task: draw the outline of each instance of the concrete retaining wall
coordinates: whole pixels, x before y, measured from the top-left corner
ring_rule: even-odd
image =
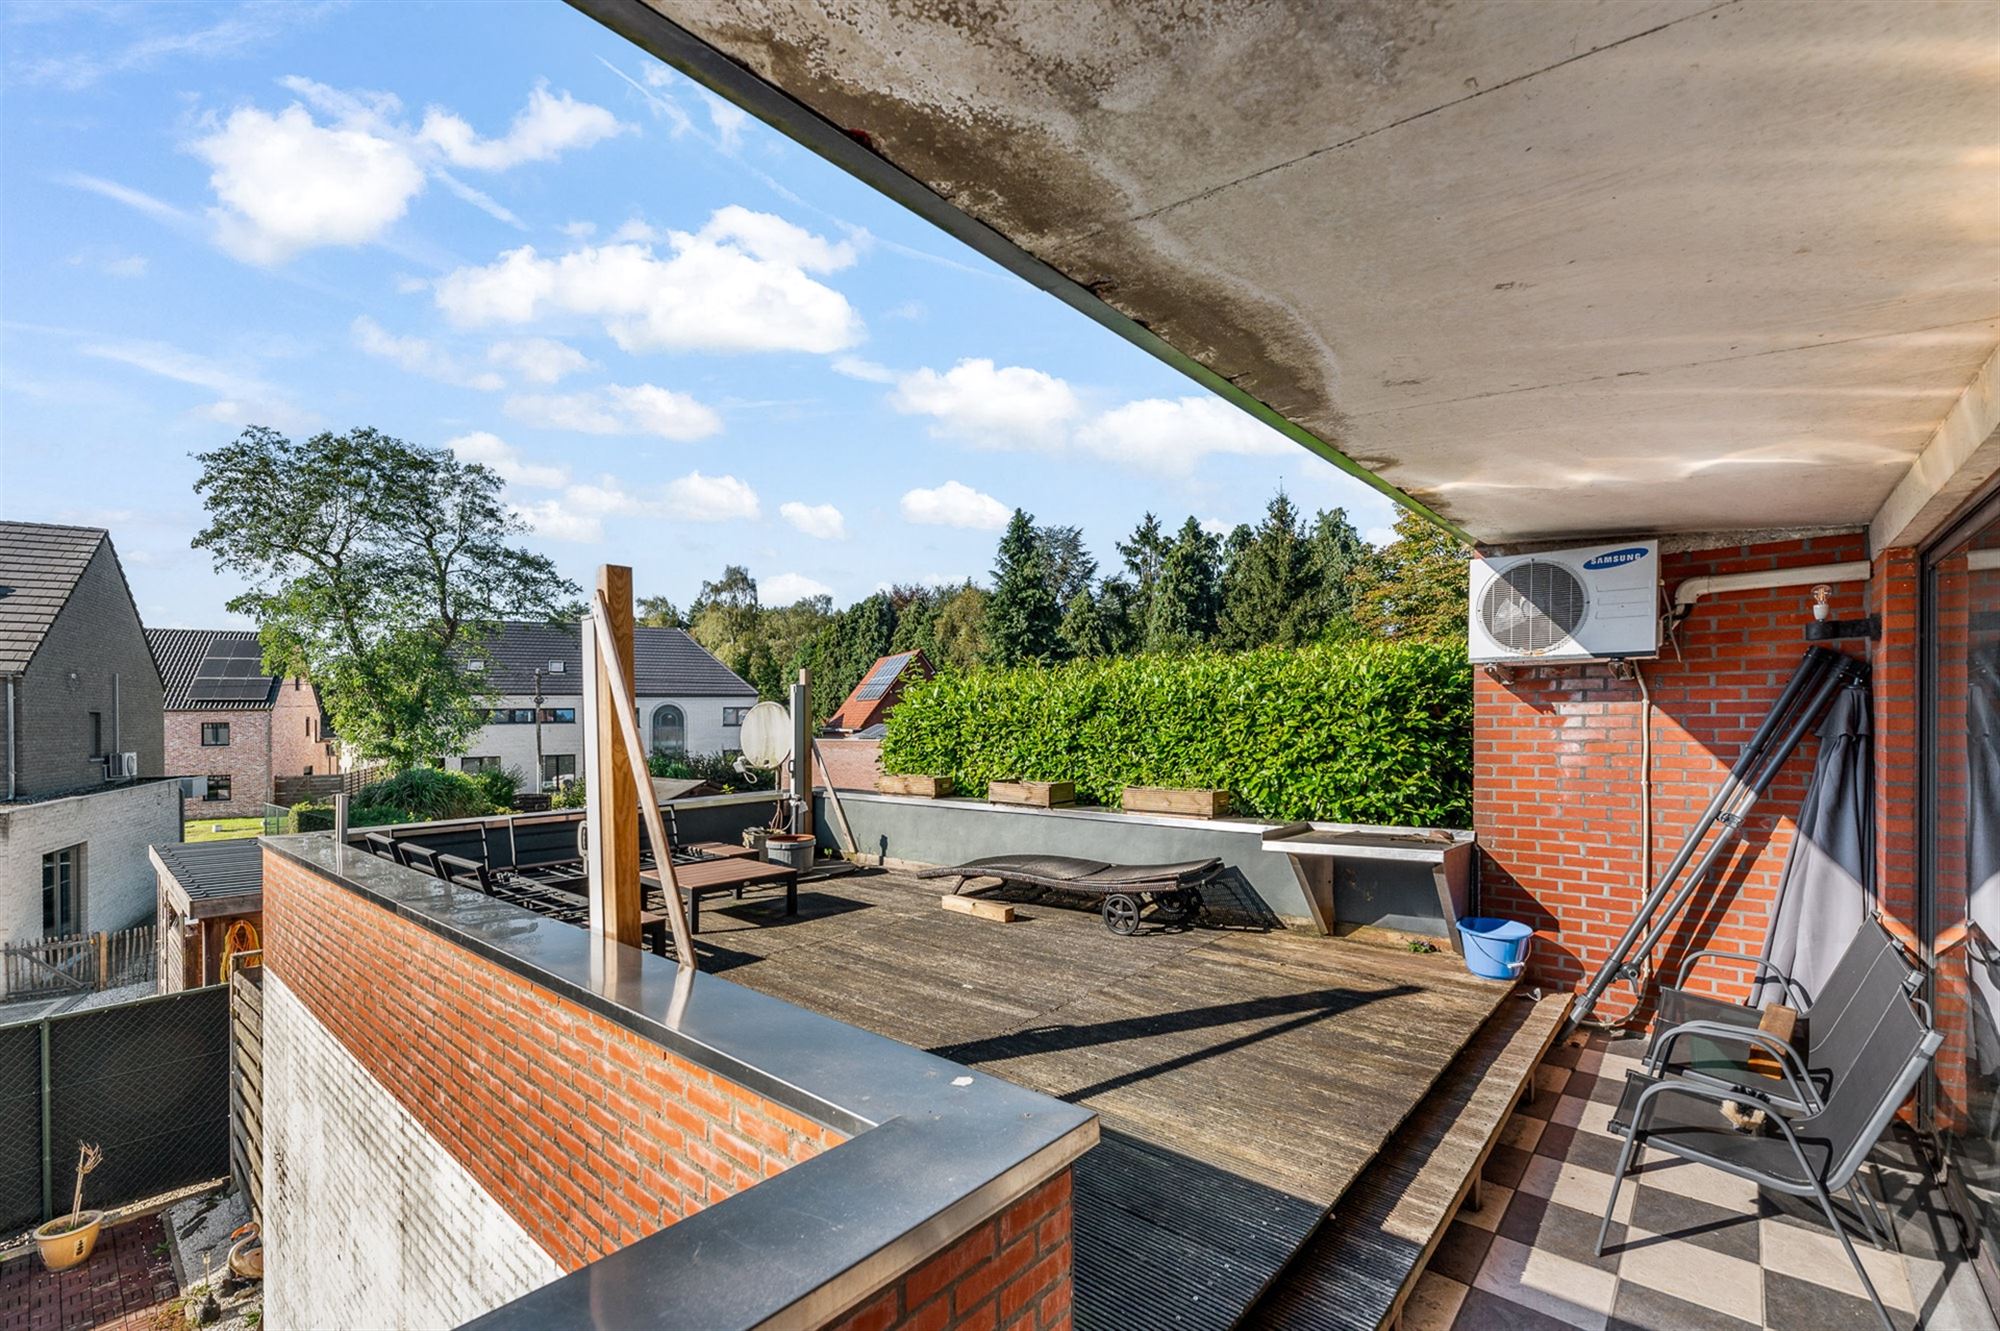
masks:
[[[1311,911],[1288,856],[1263,849],[1264,836],[1278,824],[1245,820],[1204,820],[1132,814],[1100,809],[1035,809],[998,806],[970,799],[935,800],[842,790],[840,800],[864,859],[926,865],[954,864],[994,855],[1036,853],[1073,856],[1127,864],[1167,863],[1220,856],[1227,870],[1208,897],[1211,908],[1309,928]],[[1444,927],[1429,866],[1375,861],[1341,861],[1333,890],[1339,921],[1437,935]],[[821,845],[837,847],[839,843],[826,794],[817,795],[815,824]]]

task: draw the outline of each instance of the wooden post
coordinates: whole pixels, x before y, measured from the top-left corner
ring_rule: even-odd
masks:
[[[593,931],[632,947],[642,947],[638,791],[618,718],[617,692],[608,676],[613,669],[621,673],[625,697],[635,697],[632,575],[629,566],[605,565],[599,568],[597,588],[608,611],[607,625],[617,648],[617,660],[601,660],[595,678],[594,766],[589,778],[589,800],[598,807],[597,825],[603,845],[590,847],[601,866],[602,910],[591,922]],[[586,650],[596,650],[595,643],[587,643]]]

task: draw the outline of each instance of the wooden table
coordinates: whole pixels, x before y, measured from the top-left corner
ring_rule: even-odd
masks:
[[[699,933],[700,902],[703,897],[729,893],[739,898],[744,887],[784,885],[786,893],[785,914],[795,917],[798,912],[797,871],[788,867],[738,857],[674,865],[675,882],[688,902],[688,926],[691,935]],[[662,882],[656,870],[648,870],[641,873],[642,885],[657,892],[662,891]]]

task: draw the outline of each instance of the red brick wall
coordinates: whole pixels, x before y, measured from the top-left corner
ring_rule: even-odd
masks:
[[[1067,1331],[1072,1322],[1072,1193],[1070,1173],[1067,1169],[830,1325],[836,1331]]]
[[[574,1269],[839,1143],[842,1135],[686,1061],[605,1018],[549,993],[275,854],[265,853],[265,963],[341,1043],[566,1270]]]
[[[1616,680],[1607,666],[1530,668],[1506,684],[1475,674],[1475,823],[1482,852],[1482,913],[1527,920],[1539,929],[1530,974],[1538,984],[1578,987],[1602,962],[1643,896],[1639,808],[1640,696],[1635,683]],[[1706,595],[1645,673],[1653,698],[1652,874],[1660,872],[1804,654],[1810,589],[1793,587]],[[1912,918],[1914,807],[1914,679],[1915,582],[1907,561],[1886,555],[1873,583],[1836,586],[1831,616],[1853,618],[1882,609],[1890,630],[1874,652],[1885,899],[1906,919]],[[1684,953],[1707,945],[1757,951],[1818,746],[1809,736],[1744,826],[1743,833],[1654,958],[1662,973],[1676,972]],[[1689,577],[1866,559],[1863,538],[1858,535],[1666,555],[1662,574],[1668,590]],[[1630,989],[1620,984],[1608,992],[1595,1015],[1611,1020],[1628,1014]],[[1740,998],[1740,974],[1711,970],[1709,988]],[[1831,645],[1866,653],[1863,641]]]
[[[587,1263],[838,1144],[844,1137],[461,948],[268,850],[263,886],[265,963],[342,1045],[566,1271]],[[839,1319],[842,1328],[1005,1328],[1009,1331],[1068,1331],[1072,1288],[1070,1172],[1066,1169]]]
[[[232,783],[229,801],[188,800],[185,811],[189,819],[259,815],[271,794],[270,741],[270,713],[260,711],[170,712],[164,716],[165,773],[177,776],[229,775]],[[203,746],[200,742],[202,724],[219,722],[229,724],[230,743],[226,746]]]
[[[873,739],[843,739],[821,738],[818,743],[823,763],[816,761],[814,773],[816,784],[830,784],[836,789],[874,791],[877,779],[882,773],[880,740]]]

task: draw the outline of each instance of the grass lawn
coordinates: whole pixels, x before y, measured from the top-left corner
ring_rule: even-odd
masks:
[[[184,840],[188,842],[204,842],[255,837],[263,834],[264,820],[260,817],[211,818],[189,818],[184,824]]]

